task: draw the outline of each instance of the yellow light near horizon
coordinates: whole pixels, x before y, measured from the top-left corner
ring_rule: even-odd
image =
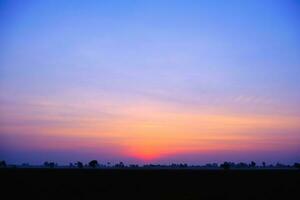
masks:
[[[143,103],[120,107],[116,112],[118,117],[99,119],[95,116],[89,116],[87,112],[74,119],[62,118],[57,118],[58,121],[66,122],[64,126],[56,125],[46,125],[42,124],[23,126],[21,130],[19,127],[1,127],[1,131],[8,132],[32,133],[59,138],[89,138],[81,142],[85,144],[76,144],[69,143],[58,145],[54,143],[44,144],[39,148],[46,148],[46,147],[71,149],[80,147],[96,149],[102,146],[109,148],[120,147],[121,152],[130,156],[144,160],[152,160],[160,157],[179,153],[215,151],[244,149],[245,150],[269,148],[267,144],[274,140],[284,139],[292,143],[294,137],[289,137],[289,135],[283,135],[268,137],[269,132],[281,130],[287,132],[290,130],[300,130],[300,118],[289,116],[261,115],[255,115],[235,114],[229,111],[225,112],[215,113],[203,110],[197,111],[197,109],[189,110],[156,103]],[[44,116],[44,120],[56,120],[55,116]],[[32,116],[27,115],[28,120],[35,120]],[[268,139],[261,145],[261,140]],[[43,117],[36,117],[36,119],[43,119]]]
[[[185,152],[218,150],[239,149],[243,148],[248,149],[254,148],[254,146],[248,145],[247,140],[250,144],[254,141],[260,138],[263,131],[280,130],[299,129],[300,127],[298,118],[279,116],[250,116],[236,115],[229,113],[215,114],[194,112],[190,113],[183,110],[173,112],[167,111],[162,107],[148,106],[130,108],[127,113],[129,117],[117,122],[118,126],[114,127],[114,132],[118,135],[125,135],[128,139],[124,138],[123,141],[128,147],[128,153],[133,156],[148,160],[152,158],[156,158],[160,156]],[[268,146],[263,147],[256,144],[255,149],[264,148]],[[255,129],[261,132],[255,134]]]

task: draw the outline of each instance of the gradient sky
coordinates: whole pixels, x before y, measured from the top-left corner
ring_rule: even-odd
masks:
[[[245,161],[293,163],[300,160],[300,1],[293,0],[271,1],[252,0],[238,1],[196,1],[184,0],[180,1],[108,0],[67,1],[61,0],[42,1],[0,0],[0,158],[10,163],[28,162],[38,164],[48,160],[64,163],[96,159],[102,163],[123,161],[127,163],[157,163],[186,162],[190,164],[202,164],[208,162]]]

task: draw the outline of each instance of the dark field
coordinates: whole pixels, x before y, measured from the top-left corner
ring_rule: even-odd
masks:
[[[15,197],[21,197],[21,199],[56,199],[60,198],[67,199],[149,199],[153,200],[160,199],[285,199],[299,199],[300,195],[300,170],[193,170],[151,170],[141,169],[137,170],[115,169],[104,170],[98,169],[94,170],[90,169],[0,169],[1,191],[1,196],[5,196],[5,199],[12,199]]]

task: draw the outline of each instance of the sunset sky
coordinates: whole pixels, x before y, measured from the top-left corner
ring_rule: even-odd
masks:
[[[67,0],[24,1],[20,0],[0,0],[0,160],[20,164],[25,162],[40,164],[47,160],[65,164],[79,160],[85,162],[95,158],[101,163],[122,161],[126,163],[160,163],[185,162],[189,164],[203,164],[209,162],[244,161],[293,163],[300,160],[300,0],[254,0],[236,1],[214,0],[210,1],[124,0],[120,1],[104,0],[71,1]]]

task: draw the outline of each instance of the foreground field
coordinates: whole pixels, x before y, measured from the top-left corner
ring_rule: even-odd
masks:
[[[55,199],[59,198],[68,199],[172,199],[279,199],[293,199],[300,196],[300,170],[198,170],[130,170],[122,169],[118,170],[114,169],[107,170],[77,169],[0,169],[1,189],[1,194],[7,196],[9,200],[19,196],[23,199]]]

